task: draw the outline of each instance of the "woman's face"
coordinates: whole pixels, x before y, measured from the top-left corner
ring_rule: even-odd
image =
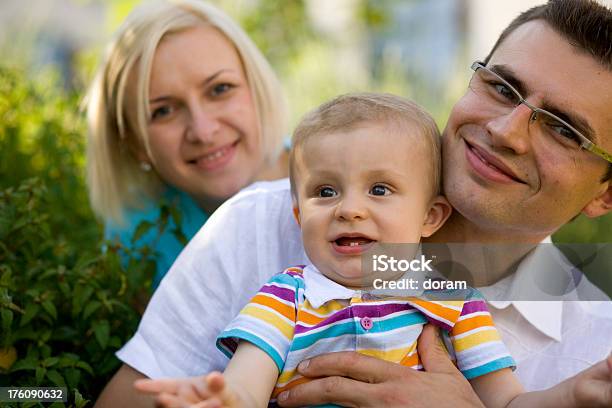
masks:
[[[166,36],[160,43],[155,53],[150,77],[148,134],[150,151],[148,159],[163,181],[191,195],[203,209],[210,211],[252,181],[262,167],[263,155],[261,151],[258,121],[253,100],[240,58],[232,43],[213,27],[204,25]]]

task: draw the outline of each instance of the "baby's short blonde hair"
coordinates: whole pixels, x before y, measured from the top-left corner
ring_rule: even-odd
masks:
[[[126,19],[107,48],[105,56],[93,81],[86,100],[89,131],[87,155],[87,170],[92,208],[103,218],[121,222],[125,208],[142,202],[142,194],[151,197],[156,197],[164,183],[152,172],[143,172],[136,158],[129,154],[127,146],[141,146],[149,152],[147,132],[150,73],[155,52],[161,40],[167,35],[203,25],[213,26],[233,43],[242,63],[254,103],[259,125],[260,144],[265,162],[270,165],[275,162],[282,149],[282,141],[285,133],[287,112],[285,99],[279,81],[267,61],[245,32],[229,17],[217,8],[204,2],[192,0],[170,0],[154,3],[146,3],[135,9]],[[135,89],[135,103],[128,106],[126,91],[128,84]],[[130,123],[127,114],[131,108],[136,110],[137,123]]]
[[[422,162],[428,164],[430,168],[428,174],[432,175],[426,182],[430,183],[432,197],[439,194],[441,189],[441,138],[439,130],[433,118],[421,107],[412,101],[395,95],[380,93],[351,93],[339,96],[332,100],[323,104],[306,114],[297,126],[293,134],[290,158],[290,171],[291,189],[293,198],[297,200],[296,181],[296,156],[303,147],[306,141],[316,136],[321,136],[335,132],[351,130],[367,124],[381,124],[391,132],[402,134],[406,133],[414,138],[415,142],[421,141],[427,155]],[[381,136],[381,143],[384,143],[384,136]]]

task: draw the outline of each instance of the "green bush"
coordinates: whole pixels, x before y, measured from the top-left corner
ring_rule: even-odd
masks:
[[[49,221],[49,204],[45,197],[47,190],[37,179],[23,182],[18,189],[9,189],[0,193],[0,348],[9,356],[7,361],[0,360],[0,386],[61,386],[77,391],[87,399],[95,399],[109,378],[120,365],[114,354],[131,336],[137,326],[142,308],[146,299],[154,265],[146,250],[133,257],[126,270],[122,267],[119,247],[111,246],[103,253],[95,246],[77,249],[72,242],[57,242]],[[16,361],[12,362],[9,353],[16,353]],[[78,394],[75,394],[74,404],[79,407]]]
[[[153,255],[146,247],[132,254],[124,248],[103,242],[101,225],[96,221],[88,204],[84,178],[84,158],[85,132],[84,119],[78,111],[79,96],[66,94],[50,80],[30,79],[21,71],[0,68],[0,386],[66,386],[69,390],[69,406],[83,406],[96,398],[120,363],[114,354],[134,333],[150,292],[151,282],[155,267]],[[25,405],[42,406],[35,403]]]

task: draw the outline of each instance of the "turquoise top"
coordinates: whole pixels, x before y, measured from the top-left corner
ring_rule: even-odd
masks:
[[[130,209],[125,212],[125,224],[121,226],[108,221],[105,225],[105,238],[109,240],[117,240],[125,247],[135,249],[146,245],[156,252],[156,272],[153,282],[153,288],[156,288],[179,254],[184,246],[175,236],[176,225],[172,216],[168,216],[168,223],[162,233],[159,233],[158,224],[160,219],[162,204],[166,203],[176,209],[181,218],[180,229],[187,240],[191,239],[207,220],[209,215],[203,211],[189,195],[173,188],[168,188],[159,200],[147,200],[142,209]],[[153,225],[133,244],[132,239],[138,227],[143,221]]]

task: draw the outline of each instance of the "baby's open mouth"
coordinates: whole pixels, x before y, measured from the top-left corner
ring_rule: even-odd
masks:
[[[373,240],[363,237],[343,237],[336,239],[334,242],[339,246],[350,246],[352,247],[366,245],[372,242],[373,242]]]

